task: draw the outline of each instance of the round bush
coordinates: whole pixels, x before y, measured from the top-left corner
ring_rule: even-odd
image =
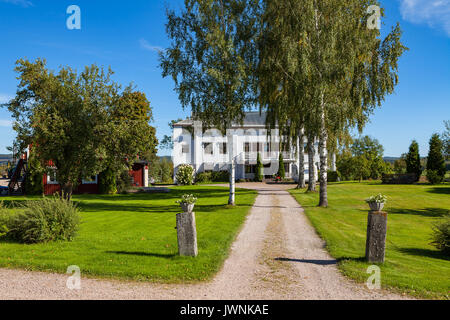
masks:
[[[76,206],[73,202],[60,199],[56,197],[51,198],[46,198],[36,201],[28,201],[23,205],[20,206],[23,211],[17,214],[10,219],[7,226],[8,232],[7,237],[23,243],[40,243],[61,240],[72,241],[76,235],[80,223],[79,212]]]
[[[191,165],[183,164],[178,167],[178,170],[176,174],[176,178],[177,184],[182,185],[192,185],[194,181],[194,169]]]
[[[195,180],[196,183],[205,183],[212,182],[212,173],[210,172],[201,172],[196,175]]]
[[[439,174],[440,173],[436,170],[427,170],[427,178],[430,183],[434,185],[434,184],[438,184],[442,182],[443,180],[443,176]]]

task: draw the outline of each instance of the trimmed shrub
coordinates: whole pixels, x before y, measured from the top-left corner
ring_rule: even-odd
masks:
[[[437,184],[442,183],[443,179],[443,176],[436,170],[427,170],[427,178],[430,183],[434,185],[435,184]]]
[[[340,176],[339,172],[335,171],[328,171],[327,176],[328,177],[327,180],[329,182],[336,182],[340,181]]]
[[[31,244],[34,243],[41,243],[60,240],[69,241],[73,240],[76,235],[80,223],[79,212],[76,206],[73,202],[60,199],[56,197],[51,198],[46,198],[36,201],[28,201],[24,204],[18,207],[24,211],[13,215],[6,221],[7,233],[7,237],[18,242]]]
[[[109,168],[99,174],[99,192],[102,194],[116,194],[117,192],[117,187],[116,176],[114,172],[111,168]]]
[[[229,182],[229,172],[227,171],[215,171],[211,173],[211,178],[213,182]]]
[[[438,134],[434,134],[429,142],[430,146],[429,152],[427,160],[427,171],[434,171],[434,173],[431,173],[433,181],[436,181],[442,182],[445,176],[446,170],[445,165],[445,161],[443,153],[443,144]],[[441,177],[440,181],[434,176],[437,175]],[[428,172],[427,177],[428,179]],[[429,180],[431,183],[430,179]]]
[[[229,175],[228,171],[206,171],[204,172],[198,173],[195,178],[195,182],[198,183],[220,182],[229,182]]]
[[[263,180],[263,166],[260,153],[258,153],[257,156],[257,162],[256,166],[255,181],[258,182],[262,182]]]
[[[449,255],[450,255],[450,214],[447,214],[442,221],[433,225],[433,241],[431,244],[435,246],[438,250],[441,250],[444,254]]]
[[[183,164],[178,167],[178,169],[176,175],[177,184],[182,185],[192,185],[194,181],[194,169],[191,165]]]
[[[279,158],[279,168],[277,174],[281,179],[284,179],[285,177],[285,172],[284,161],[282,153],[280,151]]]
[[[195,182],[198,183],[207,183],[212,181],[212,172],[208,171],[204,172],[202,172],[197,174],[195,178]]]

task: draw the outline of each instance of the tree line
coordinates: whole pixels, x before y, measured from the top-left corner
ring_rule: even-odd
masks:
[[[401,30],[398,24],[382,39],[380,30],[367,27],[370,14],[366,11],[370,5],[380,5],[378,1],[354,0],[305,1],[289,0],[276,1],[262,0],[186,0],[183,9],[178,12],[168,9],[166,31],[172,43],[160,56],[163,77],[171,76],[183,108],[191,108],[194,118],[203,121],[206,126],[216,127],[224,133],[233,121],[242,123],[245,111],[256,108],[267,113],[267,129],[279,128],[281,135],[287,137],[286,143],[294,144],[299,141],[300,174],[298,188],[305,188],[303,140],[307,138],[306,152],[312,160],[315,152],[314,144],[318,139],[320,159],[320,195],[319,206],[328,206],[327,191],[328,153],[336,150],[340,144],[344,143],[352,128],[362,130],[375,108],[381,105],[386,95],[391,94],[398,82],[398,60],[407,48],[401,44]],[[314,161],[310,161],[309,191],[315,191]],[[235,183],[230,178],[230,194]],[[230,195],[230,205],[235,203]],[[231,158],[230,171],[234,168]]]

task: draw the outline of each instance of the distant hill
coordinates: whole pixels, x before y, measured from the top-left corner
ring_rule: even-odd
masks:
[[[12,160],[12,155],[10,154],[0,154],[0,163],[4,163]]]
[[[161,160],[172,161],[172,157],[170,156],[159,156],[159,157]]]
[[[385,157],[382,159],[386,162],[393,163],[396,161],[400,159],[400,157]]]

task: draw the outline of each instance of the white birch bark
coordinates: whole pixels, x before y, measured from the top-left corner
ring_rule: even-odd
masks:
[[[316,186],[315,167],[314,159],[315,157],[314,138],[312,137],[308,137],[307,147],[308,151],[308,155],[309,163],[308,161],[309,167],[309,174],[308,191],[313,192],[317,191],[316,190]]]
[[[322,93],[321,100],[321,123],[319,139],[320,168],[320,196],[319,207],[328,207],[327,190],[327,184],[328,160],[327,143],[328,135],[326,125],[324,105],[324,96]]]
[[[304,143],[304,129],[302,129],[300,133],[299,139],[298,150],[298,155],[299,159],[298,164],[298,184],[297,188],[300,189],[306,188],[305,177],[305,173],[304,175],[305,169],[305,160],[304,156],[305,152]]]

